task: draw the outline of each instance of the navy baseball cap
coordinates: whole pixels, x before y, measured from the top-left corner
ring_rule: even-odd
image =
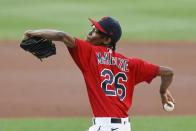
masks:
[[[119,22],[114,19],[110,17],[104,17],[102,18],[98,21],[96,21],[90,18],[89,19],[92,23],[97,29],[111,38],[111,42],[112,44],[116,44],[116,43],[120,38],[122,34],[121,26],[120,26]]]

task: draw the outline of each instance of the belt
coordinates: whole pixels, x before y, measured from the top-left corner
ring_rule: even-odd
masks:
[[[125,124],[129,122],[130,122],[130,118],[113,118],[103,117],[99,117],[97,118],[93,118],[93,122],[94,126],[96,124]]]

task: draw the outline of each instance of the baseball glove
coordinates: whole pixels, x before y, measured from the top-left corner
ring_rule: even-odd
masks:
[[[54,43],[50,40],[39,37],[29,37],[28,39],[24,40],[20,43],[20,47],[26,51],[27,51],[31,53],[42,61],[42,58],[46,58],[52,55],[55,55],[56,53],[56,48]]]

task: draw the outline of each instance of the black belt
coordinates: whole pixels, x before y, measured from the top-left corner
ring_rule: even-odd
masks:
[[[118,123],[119,124],[120,123],[121,125],[122,121],[121,118],[111,118],[111,123]],[[96,124],[95,119],[93,119],[93,123]],[[130,123],[130,118],[128,120]]]
[[[121,118],[111,118],[111,123],[122,123]]]

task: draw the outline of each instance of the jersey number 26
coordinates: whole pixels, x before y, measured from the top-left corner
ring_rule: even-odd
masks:
[[[107,80],[107,78],[103,80],[103,83],[102,81],[101,86],[104,91],[107,97],[108,96],[117,96],[118,94],[118,98],[119,97],[122,102],[123,100],[126,96],[126,88],[124,84],[123,83],[119,83],[119,79],[123,79],[121,80],[125,82],[127,81],[127,77],[125,73],[121,72],[117,73],[114,77],[114,75],[111,70],[107,69],[104,69],[103,71],[102,69],[101,76],[106,77],[108,74],[109,78]],[[114,90],[110,90],[106,87],[109,85],[111,85],[114,84]],[[119,89],[122,92],[120,93],[119,94]]]

